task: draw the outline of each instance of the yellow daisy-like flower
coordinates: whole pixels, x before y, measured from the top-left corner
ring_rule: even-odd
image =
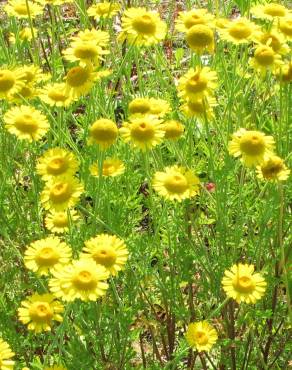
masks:
[[[7,99],[11,96],[16,94],[23,88],[24,84],[23,80],[21,79],[24,77],[24,73],[18,70],[0,69],[0,99]]]
[[[200,322],[192,323],[188,326],[185,336],[187,341],[190,346],[200,352],[203,351],[209,351],[216,342],[218,338],[217,332],[209,323],[205,321]]]
[[[76,210],[67,210],[65,211],[59,211],[61,212],[52,211],[46,216],[45,221],[45,225],[47,229],[54,233],[61,234],[61,233],[65,233],[69,231],[70,222],[73,222],[79,219],[79,217]]]
[[[195,69],[191,68],[190,70],[179,79],[178,88],[179,93],[178,94],[180,98],[186,99],[195,100],[204,96],[213,96],[214,90],[217,86],[217,72],[213,71],[208,67],[198,68]]]
[[[210,119],[214,117],[213,107],[217,105],[216,100],[213,98],[198,98],[200,99],[192,100],[187,100],[181,107],[182,112],[188,117],[192,118],[195,117],[199,119],[204,120],[205,118]]]
[[[165,133],[163,130],[161,123],[162,121],[155,117],[151,116],[145,116],[141,117],[134,117],[130,119],[130,122],[124,122],[122,127],[120,128],[120,132],[121,136],[125,142],[130,142],[136,147],[143,151],[148,150],[157,145],[161,143]]]
[[[163,131],[164,129],[165,134],[164,138],[168,140],[172,140],[174,141],[179,139],[182,135],[184,131],[184,125],[179,122],[180,121],[174,120],[166,120],[162,125]]]
[[[108,288],[108,284],[104,281],[110,276],[108,272],[103,265],[98,265],[91,259],[74,260],[71,264],[53,273],[53,277],[49,282],[50,289],[54,295],[61,298],[65,301],[73,301],[76,299],[80,299],[84,301],[94,301],[103,296]]]
[[[69,208],[74,207],[79,200],[80,195],[83,193],[84,189],[82,184],[75,177],[67,176],[57,176],[46,183],[45,187],[41,194],[41,202],[45,210],[46,209],[57,211],[63,211]]]
[[[152,11],[148,11],[144,8],[128,8],[124,13],[122,20],[122,32],[118,35],[118,40],[122,42],[126,40],[131,44],[134,44],[140,46],[144,45],[147,46],[159,43],[161,41],[165,38],[167,28],[165,22],[161,20],[157,12]]]
[[[291,41],[292,39],[292,16],[285,18],[279,20],[278,24],[278,28],[281,33],[286,37],[286,39]]]
[[[39,97],[42,101],[50,106],[65,107],[67,107],[72,104],[73,100],[71,95],[70,97],[65,91],[66,91],[66,84],[64,83],[52,83],[43,87],[41,91],[40,92]]]
[[[263,5],[264,4],[257,5],[251,8],[250,12],[254,17],[262,19],[274,20],[276,18],[282,18],[288,16],[292,12],[286,8],[282,5],[277,3],[268,3]]]
[[[188,29],[187,33],[186,34],[186,41],[189,47],[195,52],[200,55],[207,51],[211,54],[213,54],[214,50],[214,33],[212,29],[208,26],[203,24],[197,24]]]
[[[266,45],[272,48],[275,53],[286,55],[289,51],[289,46],[285,43],[285,39],[283,35],[281,33],[274,29],[266,32],[260,31],[255,33],[253,37],[253,41],[258,44]]]
[[[108,119],[103,118],[96,120],[89,129],[89,135],[88,144],[95,144],[99,145],[102,150],[104,150],[110,147],[116,140],[118,136],[118,130],[117,125],[113,121],[109,119]]]
[[[180,202],[184,199],[192,197],[199,193],[199,189],[200,181],[198,177],[194,174],[192,170],[174,165],[165,168],[164,172],[156,172],[154,175],[153,182],[152,182],[154,190],[160,195],[172,201],[176,200]]]
[[[49,128],[49,124],[45,116],[41,112],[37,110],[33,107],[21,105],[22,106],[11,108],[4,116],[5,128],[12,134],[16,135],[19,139],[23,140],[34,141],[40,140],[47,132]]]
[[[85,246],[83,249],[84,257],[89,257],[93,259],[98,265],[103,265],[111,275],[115,275],[123,269],[128,257],[129,253],[125,244],[124,241],[113,235],[104,234],[100,234],[95,237],[85,241]]]
[[[3,370],[12,370],[14,367],[15,361],[12,360],[12,359],[15,355],[15,354],[10,348],[9,344],[6,342],[1,338],[0,339],[0,369]]]
[[[72,42],[89,42],[93,43],[97,46],[102,49],[106,48],[110,45],[109,44],[110,37],[108,32],[100,30],[93,29],[90,29],[92,30],[86,29],[78,32],[75,36],[71,37]]]
[[[279,66],[279,67],[276,71],[276,75],[279,80],[284,83],[288,83],[292,82],[292,62],[291,60],[288,64],[284,64]]]
[[[208,25],[208,26],[212,25],[212,20],[213,22],[214,17],[213,15],[209,13],[207,9],[193,9],[189,11],[179,12],[175,27],[177,31],[186,33],[192,26],[200,24]]]
[[[24,101],[32,100],[33,99],[37,97],[38,97],[39,93],[38,89],[37,89],[32,85],[26,84],[28,85],[23,86],[19,92],[15,94],[12,95],[9,100],[16,103],[21,103]]]
[[[98,66],[103,55],[110,53],[97,45],[96,41],[85,41],[79,40],[81,41],[76,41],[72,42],[70,47],[63,51],[63,54],[67,60],[73,62],[78,61],[80,64],[80,66],[84,66],[94,64],[92,65]]]
[[[33,65],[25,65],[20,67],[19,68],[18,66],[17,71],[23,75],[21,79],[27,84],[37,84],[41,82],[43,82],[51,78],[52,77],[48,74],[44,74],[39,66]]]
[[[234,44],[240,44],[249,43],[252,41],[254,32],[258,30],[258,26],[257,26],[246,18],[242,17],[234,21],[232,21],[227,24],[225,28],[223,28],[219,29],[219,33],[221,38],[226,41],[231,42]]]
[[[79,165],[78,161],[73,153],[65,149],[61,148],[53,148],[46,151],[43,156],[39,158],[36,167],[37,173],[43,177],[41,178],[45,181],[49,180],[54,177],[63,175],[73,176],[77,172]]]
[[[18,34],[11,33],[9,37],[9,41],[14,44],[16,41],[17,35],[20,41],[31,41],[33,37],[32,36],[32,32],[30,27],[24,27],[23,29],[19,30]],[[38,31],[37,29],[33,27],[33,32],[35,37],[37,37]]]
[[[18,317],[20,321],[24,324],[28,326],[28,330],[33,330],[36,334],[44,331],[50,331],[54,321],[62,322],[63,318],[60,314],[64,311],[64,306],[51,294],[34,294],[26,298],[28,299],[21,302],[21,306],[18,310]]]
[[[17,18],[29,18],[33,19],[37,16],[42,14],[43,12],[43,7],[37,3],[29,0],[28,0],[26,4],[26,0],[9,0],[7,5],[4,8],[8,16],[13,16]]]
[[[224,276],[222,280],[223,289],[228,297],[232,298],[237,301],[237,303],[245,302],[254,304],[258,300],[264,295],[266,288],[266,283],[263,277],[258,273],[254,273],[254,265],[243,264],[239,263],[238,265],[233,265],[230,270],[226,270]]]
[[[97,72],[94,72],[92,66],[88,65],[84,67],[78,66],[72,67],[67,73],[65,80],[66,81],[65,94],[68,95],[74,99],[89,93],[94,83],[99,77]]]
[[[123,174],[125,170],[125,166],[121,160],[114,158],[108,158],[104,160],[102,170],[102,176],[109,177],[114,177]],[[90,171],[91,175],[98,177],[99,177],[99,168],[98,164],[94,164],[90,166]]]
[[[115,16],[121,8],[119,4],[111,2],[105,1],[106,2],[101,2],[97,4],[95,4],[91,6],[87,9],[87,13],[90,17],[94,17],[95,20],[99,20],[101,18],[107,18]]]
[[[148,114],[157,116],[158,117],[162,117],[167,113],[170,111],[170,106],[168,102],[166,100],[153,98],[135,98],[130,102],[128,107],[130,115],[132,116],[137,115],[148,115]]]
[[[230,20],[226,18],[216,18],[214,21],[214,25],[216,29],[221,30],[219,29],[224,29],[230,24]]]
[[[274,147],[274,140],[272,136],[267,136],[263,133],[258,131],[251,131],[241,128],[232,135],[232,140],[229,142],[228,147],[229,153],[235,157],[241,157],[241,161],[248,167],[260,164],[267,158],[267,156],[271,155]]]
[[[278,66],[282,64],[281,57],[278,53],[277,55],[272,48],[268,46],[264,45],[261,45],[256,48],[254,53],[254,57],[250,59],[249,64],[258,72],[263,76],[265,76],[268,70],[276,70]]]
[[[40,275],[47,275],[51,272],[58,267],[63,267],[69,263],[71,259],[72,255],[72,250],[66,243],[61,241],[58,237],[53,236],[49,236],[49,237],[35,241],[29,245],[24,254],[24,263],[27,268]]]
[[[264,179],[270,181],[284,181],[288,179],[290,172],[290,171],[285,165],[283,159],[277,156],[274,155],[269,157],[260,165],[262,166],[257,166],[257,176],[262,179]]]

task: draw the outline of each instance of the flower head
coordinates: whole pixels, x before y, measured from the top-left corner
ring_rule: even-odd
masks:
[[[0,369],[3,370],[12,370],[14,367],[15,361],[11,360],[14,356],[15,355],[10,348],[9,344],[6,342],[1,338],[0,339]]]
[[[242,162],[248,167],[251,167],[258,164],[261,164],[270,153],[271,155],[274,145],[274,140],[272,136],[267,136],[263,133],[258,131],[249,131],[242,128],[233,134],[232,139],[229,143],[228,147],[229,153],[235,157],[241,157]]]
[[[44,331],[50,331],[54,320],[55,321],[62,322],[62,316],[60,315],[64,310],[63,305],[51,294],[33,294],[32,296],[28,296],[26,300],[21,302],[21,306],[18,310],[18,315],[19,319],[23,324],[28,325],[28,330],[31,330],[37,333]]]
[[[166,100],[153,98],[134,98],[129,104],[128,110],[129,109],[130,116],[153,115],[158,117],[162,117],[171,110],[168,102]]]
[[[288,179],[290,172],[290,171],[285,165],[283,159],[275,155],[273,155],[269,157],[259,166],[257,166],[257,174],[259,178],[264,179],[270,181],[284,181]]]
[[[192,50],[198,54],[202,54],[206,51],[210,53],[211,55],[214,51],[214,33],[212,29],[208,26],[203,24],[197,24],[188,29],[187,33],[186,34],[186,40],[188,45]]]
[[[179,122],[180,121],[172,120],[166,120],[162,125],[162,127],[165,132],[165,134],[164,138],[168,140],[175,140],[179,139],[182,135],[184,131],[184,125]]]
[[[68,232],[69,230],[70,223],[75,221],[79,219],[79,217],[76,210],[71,210],[61,211],[57,212],[52,210],[46,217],[45,220],[45,227],[53,233],[55,233],[59,234]]]
[[[214,16],[213,15],[209,13],[207,9],[193,9],[189,11],[179,12],[175,27],[178,31],[183,32],[187,32],[192,26],[200,24],[208,25],[210,26],[211,25],[214,18]]]
[[[125,167],[122,161],[118,159],[114,158],[108,158],[103,161],[102,168],[102,176],[109,177],[114,177],[123,174],[125,170]],[[90,166],[90,173],[94,176],[99,177],[99,168],[98,164],[94,164]]]
[[[61,241],[58,237],[49,236],[49,237],[35,241],[28,246],[24,254],[24,262],[26,267],[30,270],[40,275],[47,275],[55,269],[60,266],[62,267],[68,264],[72,256],[72,252],[70,247],[66,243]]]
[[[285,43],[285,39],[283,35],[275,29],[273,29],[265,32],[261,31],[257,32],[254,34],[253,41],[258,44],[265,45],[271,47],[275,53],[282,54],[287,54],[289,51],[289,46]]]
[[[68,107],[73,101],[72,96],[68,95],[66,92],[66,84],[64,83],[52,83],[43,87],[41,91],[40,92],[39,97],[42,101],[50,106],[64,107]]]
[[[257,18],[272,20],[276,18],[282,18],[287,16],[292,13],[286,8],[283,5],[275,3],[266,3],[268,4],[264,4],[256,5],[250,9],[250,13]]]
[[[22,88],[23,88],[24,84],[23,80],[24,74],[22,71],[18,70],[0,69],[0,99],[7,99],[13,95],[19,93]]]
[[[88,8],[87,10],[87,14],[92,17],[94,17],[95,20],[99,20],[101,18],[108,18],[112,17],[116,15],[120,9],[120,4],[111,2],[105,1],[93,5]]]
[[[72,36],[71,39],[74,42],[88,42],[92,43],[97,46],[101,49],[104,49],[108,47],[110,37],[108,32],[100,30],[97,30],[93,28],[92,29],[88,29],[82,30],[77,33],[77,35]]]
[[[279,31],[284,35],[286,39],[291,41],[292,39],[292,16],[290,15],[291,16],[286,18],[282,18],[279,20],[278,27]]]
[[[190,100],[188,99],[181,107],[182,112],[188,117],[192,118],[195,117],[202,120],[205,120],[205,118],[209,119],[213,117],[214,116],[213,107],[217,105],[216,100],[212,97],[211,97],[207,99],[205,98],[199,98],[194,100]]]
[[[131,44],[134,44],[140,46],[144,45],[147,46],[158,43],[163,40],[166,34],[166,24],[162,21],[157,13],[153,11],[148,11],[144,8],[128,8],[124,13],[122,20],[122,31],[118,37],[118,40],[122,42],[126,40]]]
[[[113,235],[104,234],[100,234],[93,238],[92,238],[85,242],[85,246],[83,249],[84,257],[88,257],[93,259],[96,263],[105,267],[111,275],[116,275],[119,271],[123,269],[128,257],[129,253],[125,244],[124,245],[124,241]]]
[[[6,129],[12,134],[16,135],[20,140],[36,141],[41,139],[45,135],[49,128],[49,124],[45,116],[41,112],[30,106],[22,105],[18,107],[12,107],[4,116],[4,120]]]
[[[252,265],[244,264],[240,264],[232,266],[230,270],[226,270],[224,276],[222,280],[223,289],[226,293],[228,297],[235,299],[239,303],[244,302],[253,304],[264,295],[266,288],[266,283],[263,277],[258,273],[254,273],[254,266]]]
[[[13,45],[16,41],[17,35],[19,39],[19,40],[24,41],[28,41],[28,42],[32,40],[33,36],[32,37],[32,32],[30,27],[25,27],[20,30],[19,30],[18,34],[11,33],[9,36],[9,40]],[[37,29],[33,27],[33,32],[35,37],[37,37],[38,31]]]
[[[38,15],[42,14],[43,10],[43,7],[37,3],[29,0],[26,3],[26,0],[9,0],[7,5],[5,6],[5,10],[9,16],[13,16],[17,18],[29,18],[33,19]]]
[[[97,120],[96,120],[89,129],[89,138],[88,143],[91,144],[95,144],[99,145],[102,150],[104,150],[110,147],[116,140],[118,136],[118,130],[117,125],[113,121],[109,119],[102,118]]]
[[[46,181],[57,176],[64,175],[73,176],[78,169],[79,165],[78,161],[73,153],[65,149],[61,148],[53,148],[46,151],[43,156],[39,158],[36,167],[37,173],[42,176],[42,179]]]
[[[65,301],[72,301],[76,299],[80,299],[84,301],[94,301],[105,294],[108,287],[108,285],[105,281],[110,275],[103,265],[97,265],[93,260],[89,259],[74,260],[70,265],[53,272],[53,277],[49,282],[50,289],[54,295],[61,298]]]
[[[279,54],[276,54],[272,48],[268,46],[264,45],[259,45],[256,49],[254,53],[254,57],[250,60],[250,65],[254,68],[261,74],[264,76],[268,70],[275,70],[278,66],[282,64],[281,58]]]
[[[89,93],[94,83],[99,77],[97,72],[94,72],[92,66],[87,65],[85,66],[76,66],[69,69],[65,78],[66,83],[65,88],[65,94],[73,98],[78,98],[83,95],[85,95]]]
[[[275,72],[277,77],[280,81],[284,83],[288,83],[292,82],[292,61],[289,62],[289,63],[281,65],[277,68]]]
[[[79,182],[77,178],[70,176],[57,176],[46,183],[45,187],[41,194],[41,202],[44,208],[49,210],[62,211],[74,206],[78,201],[80,196],[84,190],[83,185]]]
[[[108,52],[97,45],[96,41],[87,41],[79,40],[71,43],[71,46],[65,50],[64,50],[63,54],[67,60],[72,62],[79,61],[81,66],[91,65],[92,64],[98,66],[103,55],[107,54]]]
[[[252,40],[254,32],[258,30],[258,27],[253,23],[247,19],[243,17],[240,18],[234,21],[228,23],[225,28],[223,28],[219,29],[220,37],[224,40],[231,42],[234,44],[241,44],[250,43]]]
[[[135,146],[143,151],[148,150],[157,145],[161,143],[165,133],[164,132],[161,123],[162,121],[153,116],[144,116],[140,117],[134,117],[130,119],[130,122],[124,122],[122,127],[120,130],[121,137],[127,142],[131,142]]]
[[[198,177],[190,170],[184,167],[180,167],[176,165],[165,168],[164,172],[156,172],[152,181],[154,190],[160,195],[170,200],[176,200],[180,202],[184,199],[194,197],[199,191],[199,186],[200,182]]]
[[[199,352],[204,351],[209,351],[216,341],[217,341],[218,337],[216,330],[208,323],[205,320],[200,322],[192,323],[188,326],[186,334],[186,339],[189,345],[199,351]]]

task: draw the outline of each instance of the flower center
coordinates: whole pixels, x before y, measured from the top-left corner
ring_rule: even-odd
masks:
[[[13,87],[15,83],[15,79],[12,72],[10,71],[0,71],[0,92],[4,92],[4,93],[8,91]]]
[[[97,282],[96,280],[90,271],[85,270],[81,270],[75,275],[72,281],[74,286],[79,289],[82,290],[90,290],[95,288],[97,284]]]
[[[229,30],[229,34],[236,39],[240,40],[243,39],[244,39],[250,36],[252,32],[252,30],[249,26],[242,22],[236,22],[236,24],[232,25]]]
[[[65,95],[61,92],[59,92],[55,90],[52,90],[48,92],[48,97],[54,101],[58,102],[60,102],[58,101],[63,102],[67,99],[66,95]]]
[[[269,48],[262,47],[255,51],[255,55],[254,56],[256,60],[260,65],[264,66],[268,66],[273,64],[274,60],[274,53],[272,49],[270,48]]]
[[[39,250],[36,256],[36,262],[41,266],[45,266],[47,267],[55,265],[59,260],[59,256],[53,248],[49,247],[43,247],[43,248]]]
[[[32,320],[38,323],[41,323],[50,322],[53,317],[53,311],[50,306],[49,303],[45,302],[35,302],[30,306],[29,310],[29,314]]]
[[[286,13],[285,8],[285,7],[278,4],[272,3],[271,4],[267,4],[264,9],[264,13],[271,16],[276,17],[284,17]]]
[[[252,293],[255,287],[255,286],[254,282],[252,278],[248,276],[241,276],[237,278],[233,284],[234,289],[240,292],[241,293]]]
[[[19,14],[20,15],[27,15],[28,13],[26,4],[17,4],[13,6],[15,7],[14,8],[15,12]]]
[[[185,27],[188,29],[195,25],[200,24],[205,24],[206,22],[204,18],[196,14],[194,14],[187,17],[184,22]]]
[[[20,90],[19,95],[21,95],[23,97],[28,98],[32,95],[32,91],[30,87],[26,86],[25,86]]]
[[[142,142],[145,141],[150,140],[154,137],[155,133],[155,131],[152,126],[146,122],[142,122],[132,128],[131,132],[131,136],[135,139]]]
[[[139,16],[134,19],[132,24],[134,29],[139,33],[148,35],[153,34],[155,33],[156,29],[156,25],[154,21],[150,15],[144,14],[146,15]]]
[[[98,3],[97,9],[97,13],[100,15],[104,15],[109,13],[110,9],[110,5],[101,3],[99,5]]]
[[[91,135],[97,140],[104,141],[110,141],[115,140],[118,134],[117,128],[113,123],[103,122],[101,123],[93,126],[90,130]]]
[[[265,150],[265,143],[262,137],[260,136],[256,133],[246,133],[248,134],[243,135],[240,140],[240,150],[246,154],[246,155],[255,156],[263,154]]]
[[[25,76],[24,78],[26,82],[31,82],[33,81],[35,77],[34,73],[31,72],[31,71],[27,71],[25,72]]]
[[[208,46],[213,43],[214,39],[213,31],[207,26],[200,24],[191,27],[188,31],[186,36],[186,40],[190,47],[195,47],[203,48]]]
[[[115,168],[114,165],[110,164],[106,164],[104,163],[103,167],[103,171],[102,171],[104,176],[108,176],[114,173],[115,172]]]
[[[208,337],[205,332],[199,331],[197,332],[196,332],[195,336],[196,342],[200,345],[206,345],[208,342]]]
[[[184,193],[188,188],[188,184],[187,179],[182,175],[179,174],[175,175],[171,175],[165,179],[164,185],[168,191],[172,192],[173,193]]]
[[[78,66],[70,69],[67,75],[67,82],[70,86],[74,87],[78,87],[83,85],[89,80],[90,74],[88,70],[79,66]]]
[[[282,32],[286,35],[288,36],[292,36],[292,20],[288,20],[290,19],[281,21],[279,27]]]
[[[51,190],[50,191],[50,199],[55,203],[61,203],[68,200],[71,196],[72,191],[69,183],[66,183],[61,182],[54,184]]]
[[[151,108],[149,103],[146,100],[142,99],[137,99],[129,104],[129,110],[131,114],[134,114],[139,113],[144,114],[150,111]]]
[[[113,266],[116,261],[117,255],[114,249],[110,246],[106,246],[104,247],[96,248],[93,254],[93,259],[94,259],[96,263],[100,264],[106,267],[110,267]]]
[[[31,115],[27,114],[23,114],[23,115],[16,117],[15,122],[15,126],[19,131],[30,134],[36,131],[38,127],[38,125],[37,123]]]
[[[174,121],[171,121],[166,124],[165,124],[164,128],[165,132],[165,138],[168,139],[175,138],[181,135],[183,131],[183,129],[178,123]]]
[[[60,157],[55,157],[51,159],[47,165],[47,170],[50,174],[54,175],[58,175],[61,174],[66,171],[68,167],[68,163],[64,158]]]
[[[191,93],[197,93],[201,92],[205,90],[207,86],[207,80],[201,76],[199,75],[201,74],[197,73],[189,79],[186,84],[186,90]]]
[[[54,217],[53,222],[54,226],[59,227],[64,227],[68,226],[68,219],[66,214],[59,214]]]
[[[80,45],[74,49],[74,56],[80,59],[91,59],[97,56],[98,54],[96,49],[91,45],[85,44],[81,44],[83,45]]]
[[[191,112],[196,113],[203,113],[204,111],[204,107],[203,102],[198,100],[199,101],[190,101],[187,103],[188,107],[189,108]]]
[[[283,162],[281,159],[282,158],[275,158],[271,159],[263,165],[261,167],[262,172],[264,176],[264,177],[268,178],[273,177],[279,173],[284,169]]]

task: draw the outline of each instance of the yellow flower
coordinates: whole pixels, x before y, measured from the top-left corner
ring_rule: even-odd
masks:
[[[88,64],[92,64],[98,66],[103,55],[110,53],[97,45],[95,41],[85,41],[79,40],[81,41],[76,41],[72,42],[70,47],[63,51],[63,55],[64,55],[66,60],[73,62],[78,61],[80,64],[80,66],[85,66]]]
[[[11,358],[15,356],[15,353],[11,351],[10,347],[7,342],[5,342],[1,337],[0,339],[0,369],[3,370],[12,370],[14,367],[15,361],[11,360],[13,359]]]
[[[186,339],[189,345],[193,348],[200,352],[203,351],[209,351],[216,341],[217,341],[218,337],[216,330],[208,323],[205,320],[200,322],[192,323],[188,326],[186,333]]]
[[[153,98],[135,98],[129,103],[129,107],[128,107],[130,115],[132,116],[139,115],[143,115],[147,114],[154,115],[158,117],[162,117],[167,113],[170,111],[170,106],[168,102],[166,100]]]
[[[84,301],[94,301],[105,294],[108,287],[108,284],[104,281],[110,276],[104,266],[98,265],[91,259],[74,260],[71,264],[53,273],[53,277],[49,282],[50,289],[54,295],[61,298],[65,301],[73,301],[76,299],[80,299]]]
[[[131,44],[134,44],[140,46],[144,45],[147,46],[158,43],[163,40],[166,34],[166,23],[162,21],[157,13],[153,11],[148,11],[144,8],[130,8],[125,11],[122,20],[122,32],[118,35],[118,40],[122,42],[126,40]]]
[[[47,275],[59,266],[63,267],[69,263],[72,256],[72,252],[70,247],[66,243],[61,241],[58,237],[53,236],[49,236],[49,237],[32,242],[27,248],[24,254],[24,263],[27,268],[40,275]]]
[[[65,94],[73,98],[78,98],[82,95],[85,95],[89,93],[94,83],[99,77],[97,72],[93,72],[92,66],[88,65],[86,67],[78,66],[72,67],[67,73],[65,80],[66,81]]]
[[[242,128],[235,132],[232,136],[232,140],[229,142],[228,147],[229,153],[235,157],[242,157],[241,160],[247,167],[251,167],[255,165],[260,164],[272,153],[274,146],[274,140],[272,136],[267,136],[263,133],[258,131],[249,131],[243,128]]]
[[[39,333],[43,331],[50,331],[54,320],[55,321],[62,322],[63,318],[60,314],[64,311],[64,306],[51,294],[34,294],[31,296],[27,297],[27,300],[21,302],[21,306],[18,310],[18,318],[23,324],[28,325],[28,330],[32,330],[36,333]]]
[[[217,105],[215,99],[213,98],[207,98],[209,99],[202,98],[198,98],[200,99],[192,100],[187,100],[181,107],[182,112],[188,117],[192,118],[195,117],[202,120],[205,120],[205,118],[210,119],[214,117],[213,107]]]
[[[16,41],[17,36],[22,41],[31,41],[32,39],[32,32],[30,27],[25,27],[19,31],[18,34],[11,33],[9,37],[9,41],[14,44]],[[35,37],[37,37],[38,31],[37,29],[33,27],[33,32]]]
[[[61,233],[65,233],[69,231],[69,227],[71,222],[75,221],[80,218],[79,217],[76,210],[67,210],[65,211],[59,211],[61,212],[52,211],[46,216],[45,221],[45,225],[47,229],[54,233],[61,234]]]
[[[244,302],[253,304],[264,295],[266,288],[266,283],[263,277],[258,273],[254,273],[254,265],[243,264],[239,263],[238,265],[233,265],[230,270],[226,270],[224,276],[222,280],[223,289],[228,297],[235,299],[239,303]]]
[[[130,122],[124,122],[122,127],[120,128],[120,132],[121,136],[125,142],[130,142],[136,147],[143,151],[148,150],[157,145],[161,143],[165,133],[163,130],[161,123],[162,121],[152,116],[145,116],[143,117],[134,117],[130,119]]]
[[[13,16],[17,18],[29,18],[34,19],[37,15],[41,15],[43,12],[43,7],[35,2],[28,0],[26,4],[26,0],[9,0],[7,5],[4,8],[8,16]]]
[[[102,176],[110,177],[114,177],[123,174],[125,170],[125,167],[122,161],[118,159],[114,158],[108,158],[104,160],[102,170]],[[90,173],[94,176],[99,177],[99,168],[98,164],[93,164],[90,168]]]
[[[97,120],[96,120],[89,129],[89,137],[88,144],[95,144],[99,145],[102,150],[104,150],[110,147],[116,140],[118,136],[118,130],[117,125],[113,121],[109,119],[102,118]]]
[[[210,53],[211,55],[214,51],[214,33],[212,29],[208,26],[203,24],[193,25],[187,32],[186,35],[186,40],[188,45],[192,50],[198,54],[202,54],[206,51]]]
[[[278,66],[282,64],[281,57],[280,55],[275,53],[271,47],[265,45],[261,45],[256,48],[254,53],[254,57],[250,59],[249,64],[264,77],[268,70],[276,70]]]
[[[214,17],[212,14],[208,13],[208,9],[193,9],[189,11],[179,12],[175,28],[180,32],[187,32],[192,26],[200,24],[208,25],[212,25],[212,20],[213,22]]]
[[[180,121],[172,120],[167,120],[169,121],[165,121],[162,125],[163,131],[164,129],[165,134],[164,138],[168,140],[175,140],[179,139],[182,135],[184,131],[184,125],[179,122]]]
[[[17,70],[0,69],[0,99],[7,99],[11,96],[18,93],[23,87],[24,83],[22,79],[24,77],[24,73],[18,70]]]
[[[291,17],[281,19],[279,20],[278,25],[279,30],[287,39],[291,41],[292,39],[292,16],[289,16]]]
[[[100,30],[93,29],[90,29],[92,30],[86,29],[78,32],[75,36],[71,37],[71,40],[75,42],[79,41],[84,42],[89,42],[93,43],[100,48],[103,49],[108,47],[110,37],[108,32]]]
[[[288,179],[290,172],[290,171],[285,165],[283,159],[277,156],[274,155],[269,157],[260,165],[262,166],[257,166],[257,176],[262,179],[264,179],[270,181],[284,181]]]
[[[275,18],[280,18],[288,16],[292,12],[283,6],[283,5],[275,3],[269,3],[262,5],[263,4],[257,5],[255,6],[250,9],[250,13],[257,18],[272,20]]]
[[[224,29],[230,24],[230,20],[225,18],[217,18],[214,20],[214,24],[215,28],[221,30],[219,29]]]
[[[284,83],[288,83],[292,82],[292,62],[291,60],[288,64],[280,65],[278,69],[277,67],[276,74],[277,78],[282,82]]]
[[[214,91],[213,91],[217,86],[217,74],[215,71],[211,71],[210,67],[206,67],[200,68],[196,67],[196,69],[191,68],[190,70],[179,79],[178,88],[179,93],[178,94],[180,98],[186,99],[195,100],[204,96],[213,95]]]
[[[242,17],[234,21],[228,23],[225,28],[223,28],[219,29],[219,33],[221,38],[224,40],[231,42],[235,44],[239,44],[250,43],[252,40],[254,32],[258,30],[258,26],[257,26],[246,18]]]
[[[199,193],[199,186],[200,182],[198,177],[194,174],[192,170],[174,165],[175,166],[166,167],[164,172],[155,172],[153,180],[153,186],[154,190],[158,192],[158,194],[172,201],[177,199],[180,203],[184,199],[192,197]]]
[[[253,37],[253,40],[255,43],[265,45],[271,47],[275,53],[282,54],[287,54],[289,51],[289,46],[285,43],[285,39],[283,35],[274,29],[266,32],[260,31],[255,33]]]
[[[43,102],[51,106],[64,107],[68,107],[73,101],[72,97],[67,94],[66,93],[66,84],[64,83],[52,83],[43,87],[43,88],[40,92],[39,97]]]
[[[85,241],[85,246],[83,249],[84,254],[84,258],[89,257],[93,259],[98,265],[103,265],[111,275],[115,275],[123,269],[128,257],[129,253],[125,244],[124,245],[124,241],[113,235],[104,234],[100,234],[95,237]]]
[[[5,128],[12,134],[16,135],[19,139],[23,140],[34,141],[40,140],[47,132],[49,128],[49,124],[45,116],[41,112],[37,110],[33,107],[21,105],[20,107],[14,107],[7,111],[4,116]]]
[[[94,17],[95,20],[99,20],[101,18],[107,18],[112,17],[117,14],[121,7],[118,3],[115,3],[106,1],[101,3],[95,4],[91,6],[87,9],[87,14],[90,16]]]
[[[23,86],[19,92],[10,96],[10,101],[18,103],[23,103],[21,102],[31,100],[33,99],[37,97],[38,97],[39,93],[38,89],[37,89],[32,85],[26,84],[28,85]]]
[[[36,167],[37,173],[43,177],[41,178],[45,181],[49,180],[54,177],[62,175],[69,175],[73,176],[77,172],[79,165],[78,161],[73,153],[65,149],[59,148],[53,148],[46,151],[43,156],[39,158]]]
[[[51,76],[48,74],[44,74],[39,66],[33,65],[23,65],[25,66],[18,67],[16,70],[23,75],[21,78],[26,84],[37,84],[44,81],[48,80]]]
[[[44,189],[41,194],[41,202],[45,210],[46,209],[58,211],[63,211],[74,206],[78,201],[80,196],[84,190],[83,186],[76,178],[69,176],[60,176],[53,178],[47,182]]]

